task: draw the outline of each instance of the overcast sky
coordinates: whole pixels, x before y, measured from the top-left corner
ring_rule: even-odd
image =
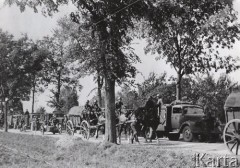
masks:
[[[16,6],[7,7],[9,6],[3,6],[4,0],[0,0],[0,28],[13,34],[16,38],[20,37],[22,33],[27,33],[30,38],[35,39],[41,39],[43,36],[50,35],[52,30],[56,25],[57,20],[63,16],[69,14],[74,8],[73,6],[63,7],[61,8],[59,13],[56,14],[52,17],[45,17],[40,13],[34,13],[32,9],[28,9],[24,12],[22,14]],[[143,76],[147,77],[150,72],[157,72],[155,73],[160,74],[166,71],[169,77],[170,75],[176,76],[175,71],[168,65],[166,65],[165,61],[156,61],[155,56],[151,55],[145,55],[143,50],[146,44],[143,40],[135,40],[133,46],[137,55],[141,58],[142,62],[136,65],[137,69],[144,75],[137,75],[136,82],[143,82]],[[82,106],[88,98],[89,100],[92,95],[88,96],[89,92],[97,86],[93,81],[92,77],[88,77],[80,80],[83,87],[83,91],[79,95],[79,101]],[[37,97],[35,109],[41,106],[45,106],[48,111],[53,111],[46,106],[46,102],[50,93],[46,91],[45,93]],[[237,42],[232,50],[226,50],[222,51],[222,55],[229,54],[235,56],[240,56],[240,42]],[[230,74],[230,75],[233,80],[240,83],[240,70],[237,71]],[[234,7],[240,14],[240,0],[234,0]],[[24,106],[24,111],[27,107],[31,112],[31,102],[26,103],[25,101]],[[218,76],[221,73],[217,73]]]

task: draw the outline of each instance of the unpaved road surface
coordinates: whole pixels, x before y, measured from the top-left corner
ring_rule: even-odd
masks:
[[[149,146],[154,146],[154,145],[158,146],[162,146],[166,149],[173,150],[187,151],[186,152],[190,151],[198,153],[205,153],[223,155],[231,155],[224,143],[219,143],[221,142],[215,143],[195,142],[184,142],[180,139],[179,141],[171,141],[166,138],[160,138],[158,141],[154,139],[152,143],[145,143],[143,138],[140,137],[140,144],[134,144],[132,145],[142,146],[140,145]],[[9,129],[9,132],[13,133],[24,134],[34,135],[38,136],[44,136],[56,138],[63,138],[69,135],[65,134],[67,133],[57,134],[53,135],[51,132],[47,132],[43,135],[41,135],[41,134],[40,130],[35,132],[27,130],[26,132],[21,132],[18,130],[13,129]],[[93,137],[86,141],[88,141],[98,143],[103,141],[103,137],[101,134],[100,136],[97,140]],[[130,142],[124,138],[122,138],[122,144],[127,144]],[[77,133],[76,132],[73,136],[82,138],[82,136]]]

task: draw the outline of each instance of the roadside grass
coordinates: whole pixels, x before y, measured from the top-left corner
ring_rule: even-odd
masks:
[[[46,168],[50,167],[65,168],[83,168],[87,167],[94,168],[154,168],[179,167],[177,168],[186,167],[195,167],[194,160],[193,161],[194,152],[190,150],[185,150],[181,148],[170,147],[163,144],[142,144],[138,145],[134,144],[133,145],[127,144],[119,145],[108,143],[96,143],[84,141],[77,137],[63,136],[60,139],[51,137],[44,136],[17,134],[0,132],[0,167],[12,167],[16,168],[23,167],[23,168],[28,167]]]
[[[44,162],[51,160],[51,156],[55,154],[57,150],[55,146],[57,139],[44,136],[45,137],[30,135],[18,134],[12,133],[8,133],[0,132],[0,148],[5,150],[4,151],[3,153],[1,149],[0,162],[0,167],[3,166],[10,167],[8,166],[15,167],[27,167],[25,166],[32,167],[42,165],[48,165]]]

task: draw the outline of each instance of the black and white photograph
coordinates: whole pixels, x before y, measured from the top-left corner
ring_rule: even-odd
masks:
[[[234,168],[240,167],[240,0],[0,0],[0,168],[206,168]]]

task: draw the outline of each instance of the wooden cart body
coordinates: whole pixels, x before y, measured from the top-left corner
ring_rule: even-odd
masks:
[[[240,137],[240,92],[232,92],[227,98],[224,106],[225,112],[226,124],[223,133],[223,137],[225,145],[226,145],[230,152],[231,152],[236,155],[239,155]]]

